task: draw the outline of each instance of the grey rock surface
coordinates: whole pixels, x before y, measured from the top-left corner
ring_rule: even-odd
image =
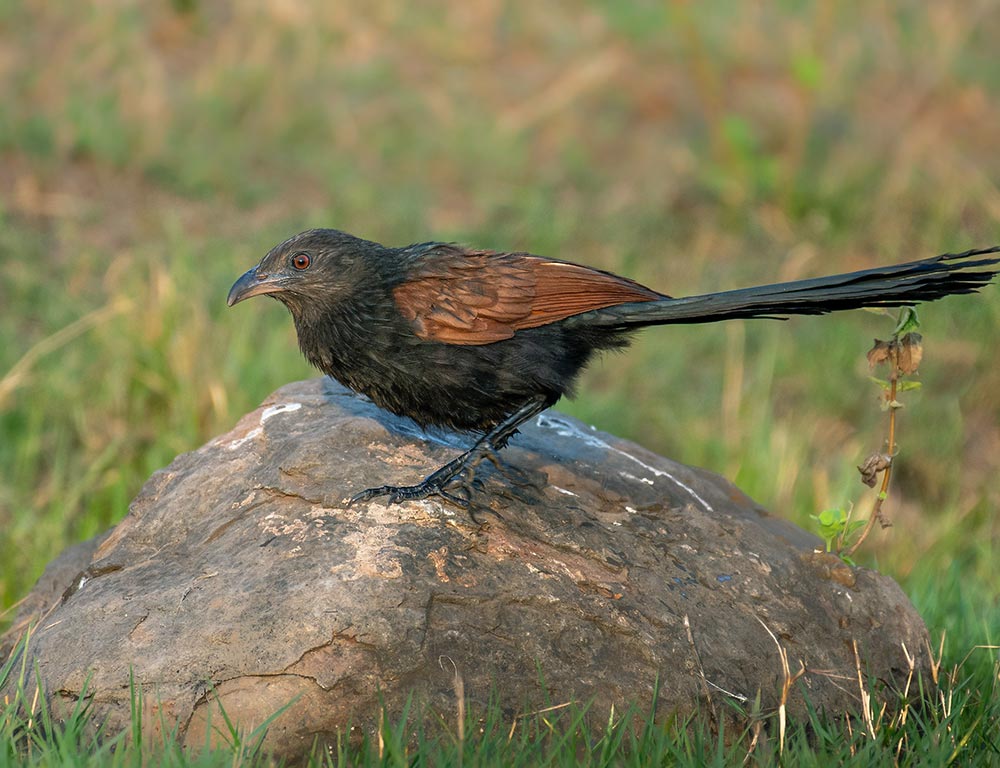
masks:
[[[764,511],[729,482],[715,475],[676,463],[554,412],[541,415],[502,454],[509,469],[480,471],[476,515],[433,501],[345,506],[343,498],[372,485],[415,482],[464,446],[455,435],[426,434],[322,378],[283,386],[232,430],[151,476],[126,517],[103,541],[74,550],[48,570],[0,647],[9,652],[19,629],[39,618],[27,652],[54,707],[71,705],[86,687],[96,714],[114,727],[129,723],[129,671],[148,697],[143,717],[150,730],[176,721],[191,744],[203,744],[206,723],[221,703],[230,717],[253,727],[295,698],[268,732],[266,746],[279,756],[297,757],[350,724],[364,727],[376,722],[380,695],[390,711],[400,709],[410,692],[439,713],[455,713],[454,672],[459,672],[470,708],[496,693],[510,717],[546,702],[594,701],[594,717],[633,701],[648,708],[658,679],[657,711],[664,716],[703,707],[727,712],[726,697],[777,707],[783,681],[778,642],[794,670],[806,666],[787,703],[792,717],[810,703],[836,712],[859,708],[855,646],[865,675],[901,688],[910,670],[903,645],[927,678],[927,629],[892,579],[815,552],[819,540]]]

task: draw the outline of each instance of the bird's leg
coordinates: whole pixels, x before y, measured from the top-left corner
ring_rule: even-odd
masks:
[[[496,452],[504,447],[521,425],[553,404],[554,398],[539,395],[528,401],[482,437],[467,451],[436,470],[419,483],[412,486],[384,486],[368,489],[350,498],[350,504],[387,495],[390,504],[408,500],[417,500],[436,495],[464,507],[468,505],[468,500],[445,489],[458,476],[465,474],[460,487],[468,495],[476,467],[486,458],[498,464]]]

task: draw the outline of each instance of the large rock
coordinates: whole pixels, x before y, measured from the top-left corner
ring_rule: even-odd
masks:
[[[776,708],[784,685],[778,642],[795,672],[800,660],[807,668],[787,702],[792,716],[806,704],[835,711],[858,708],[855,645],[865,674],[890,684],[902,684],[909,670],[903,645],[917,658],[917,672],[927,669],[925,626],[891,579],[814,552],[819,540],[769,515],[730,483],[708,472],[683,466],[553,412],[542,415],[503,453],[510,470],[481,472],[476,523],[467,512],[433,501],[345,506],[341,499],[370,485],[414,482],[462,446],[455,436],[428,436],[324,379],[284,386],[227,434],[176,460],[149,480],[126,517],[97,548],[84,548],[45,577],[20,622],[43,615],[28,650],[54,706],[73,702],[86,687],[96,714],[114,726],[128,723],[130,669],[146,693],[150,724],[177,721],[190,743],[200,744],[217,697],[230,717],[254,726],[298,696],[270,729],[267,746],[280,756],[296,756],[349,724],[366,725],[376,721],[380,697],[391,712],[412,693],[432,709],[453,714],[457,670],[471,707],[486,700],[493,686],[511,715],[548,702],[593,701],[595,717],[630,700],[647,706],[659,680],[659,714],[719,706],[727,696]]]

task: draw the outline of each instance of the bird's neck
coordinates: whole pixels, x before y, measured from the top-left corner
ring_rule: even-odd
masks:
[[[292,311],[300,348],[309,363],[326,373],[344,382],[344,372],[351,369],[383,344],[379,337],[387,331],[393,319],[383,316],[391,306],[391,295],[380,286],[373,284],[354,291],[347,297],[332,302],[312,302],[307,306]]]

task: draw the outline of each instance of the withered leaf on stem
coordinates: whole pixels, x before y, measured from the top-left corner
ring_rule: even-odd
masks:
[[[891,465],[892,459],[890,455],[883,453],[873,453],[857,468],[861,475],[862,482],[870,487],[874,487],[877,481],[877,477],[878,473],[884,471]]]
[[[874,346],[867,352],[867,358],[870,368],[873,369],[878,365],[889,360],[890,358],[892,342],[874,339]]]
[[[923,352],[922,345],[922,338],[920,334],[912,332],[903,336],[898,342],[897,359],[897,368],[901,374],[913,374],[917,369],[921,361]]]
[[[871,370],[881,363],[894,363],[894,370],[889,376],[894,379],[901,375],[913,374],[918,368],[922,358],[922,338],[920,334],[911,332],[898,339],[887,341],[875,339],[874,346],[867,352],[867,359]]]

